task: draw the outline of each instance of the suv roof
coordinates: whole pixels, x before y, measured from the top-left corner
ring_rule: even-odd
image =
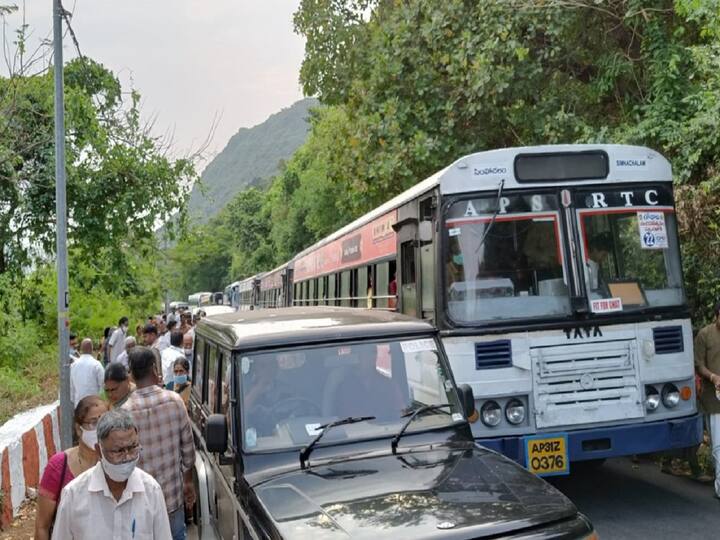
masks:
[[[248,349],[309,343],[415,334],[426,334],[434,332],[433,326],[426,322],[393,312],[367,309],[330,307],[295,307],[287,308],[237,312],[206,317],[197,324],[196,333],[224,346],[231,349]]]

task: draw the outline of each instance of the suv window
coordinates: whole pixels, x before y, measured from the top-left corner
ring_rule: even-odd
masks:
[[[217,347],[213,345],[210,345],[208,353],[207,374],[207,385],[208,389],[206,398],[203,402],[207,405],[210,412],[214,412],[215,408],[217,389],[216,385],[217,365]]]
[[[241,397],[243,446],[250,451],[298,447],[307,444],[317,432],[318,426],[349,416],[374,416],[371,421],[345,426],[329,435],[327,442],[343,439],[359,439],[394,435],[403,423],[407,414],[423,404],[449,404],[447,408],[438,409],[416,419],[407,431],[413,431],[444,426],[464,419],[446,365],[441,360],[433,338],[354,343],[242,355],[237,373]]]
[[[204,370],[205,348],[205,340],[197,335],[195,339],[194,349],[193,372],[193,378],[192,382],[193,386],[193,391],[201,398],[203,394]]]

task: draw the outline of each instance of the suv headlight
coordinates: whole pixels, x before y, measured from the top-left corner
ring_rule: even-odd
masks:
[[[653,411],[657,409],[660,403],[660,395],[656,388],[649,385],[645,387],[646,398],[645,399],[645,406],[647,411]]]
[[[662,400],[664,405],[668,408],[673,408],[679,404],[680,398],[680,393],[678,389],[673,383],[668,383],[663,386],[662,393]]]
[[[518,399],[512,399],[507,403],[505,410],[505,416],[509,423],[514,425],[518,425],[522,423],[525,419],[526,412],[524,404]]]
[[[495,427],[501,422],[502,418],[502,410],[498,403],[492,400],[486,402],[481,409],[481,419],[484,424],[489,427]]]

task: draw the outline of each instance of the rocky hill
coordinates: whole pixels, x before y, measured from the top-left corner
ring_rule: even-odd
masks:
[[[305,140],[309,129],[309,109],[318,105],[317,99],[304,99],[270,116],[265,122],[250,128],[242,128],[231,138],[226,146],[207,166],[202,174],[202,188],[195,186],[191,194],[189,206],[191,216],[201,221],[205,221],[214,215],[238,192],[248,187],[262,185],[278,172],[280,163],[288,159]]]

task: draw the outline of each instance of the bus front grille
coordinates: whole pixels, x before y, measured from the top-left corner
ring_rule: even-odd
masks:
[[[578,344],[538,347],[531,349],[531,354],[534,384],[533,391],[536,426],[542,428],[561,426],[572,426],[643,417],[642,394],[636,359],[636,340],[614,340]]]

